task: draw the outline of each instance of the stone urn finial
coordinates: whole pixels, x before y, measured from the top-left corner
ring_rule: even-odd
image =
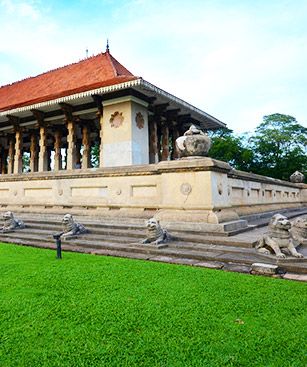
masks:
[[[198,129],[195,125],[191,125],[189,129],[184,133],[184,135],[176,139],[176,144],[182,158],[183,157],[206,156],[211,146],[211,140],[202,130]]]
[[[290,181],[293,183],[303,183],[305,178],[303,174],[301,172],[297,171],[295,171],[290,177]]]

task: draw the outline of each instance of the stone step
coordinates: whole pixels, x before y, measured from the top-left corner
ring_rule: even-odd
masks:
[[[39,233],[38,231],[26,232],[26,230],[20,230],[18,231],[0,234],[0,241],[6,241],[10,239],[12,243],[15,240],[21,240],[23,239],[43,242],[55,242],[52,236],[54,232],[49,232],[48,234],[45,230],[43,233]],[[134,238],[123,237],[115,236],[100,236],[85,234],[77,237],[78,238],[74,238],[67,240],[62,240],[63,243],[89,243],[94,246],[95,245],[99,246],[99,243],[109,242],[120,243],[134,243],[139,242]]]
[[[242,248],[230,246],[227,246],[190,242],[170,241],[167,248],[163,249],[157,249],[153,246],[143,245],[135,241],[135,239],[128,239],[127,237],[111,236],[104,237],[92,236],[86,234],[67,240],[63,240],[61,244],[68,246],[77,246],[82,248],[95,249],[100,249],[104,248],[113,250],[115,246],[116,250],[154,254],[169,253],[173,256],[178,253],[181,256],[190,257],[196,259],[203,260],[205,254],[205,259],[210,260],[215,259],[216,255],[220,256],[221,254],[234,255],[240,259],[244,256],[250,256],[264,259],[265,255],[256,253],[254,249],[250,248]],[[55,244],[51,233],[24,232],[27,230],[20,230],[14,232],[2,234],[1,233],[0,240],[15,243],[31,242],[47,244]],[[233,256],[231,258],[233,261]]]
[[[254,247],[254,246],[257,241],[253,240],[243,239],[239,239],[235,237],[212,236],[205,234],[190,234],[192,233],[187,234],[176,232],[171,233],[174,239],[184,242],[199,243],[222,245],[232,246],[236,247],[245,248],[250,248]]]
[[[87,225],[86,227],[89,231],[88,236],[104,236],[106,235],[128,237],[140,239],[145,238],[146,234],[144,229],[140,230],[140,229],[135,230],[129,229],[120,229],[112,227],[108,227],[100,226],[89,228]],[[53,225],[45,225],[41,226],[38,224],[28,224],[26,228],[21,231],[26,233],[30,231],[32,233],[50,234],[62,232],[62,227],[58,225],[59,226]]]
[[[93,222],[81,221],[77,221],[82,224],[87,228],[111,228],[125,230],[144,230],[145,226],[144,225],[126,224],[120,224],[113,222],[101,222],[97,221]],[[23,218],[19,218],[23,220],[27,227],[53,227],[62,228],[62,226],[61,221],[51,220],[40,220],[35,218],[29,219]]]
[[[106,238],[103,240],[92,240],[88,239],[84,236],[62,242],[62,249],[65,251],[72,251],[88,253],[94,253],[113,256],[120,256],[136,258],[150,259],[153,257],[185,259],[189,262],[193,260],[203,262],[207,261],[220,262],[230,264],[241,264],[248,266],[256,262],[260,262],[280,265],[284,270],[303,274],[307,273],[306,259],[293,259],[279,260],[272,256],[269,257],[258,253],[253,249],[245,248],[241,253],[237,247],[204,245],[200,244],[191,243],[192,248],[188,248],[188,244],[183,244],[179,242],[170,242],[166,248],[159,249],[152,246],[144,245],[136,243],[127,243],[127,239],[117,239],[115,243],[114,238],[110,239]],[[17,231],[12,233],[1,234],[0,241],[38,247],[55,249],[55,242],[50,238],[23,233]]]
[[[178,241],[182,243],[188,243],[187,247],[190,247],[192,243],[197,244],[214,245],[229,246],[243,248],[253,248],[256,241],[250,241],[228,237],[221,237],[204,235],[186,234],[176,232],[169,233],[173,241]],[[146,237],[146,232],[144,229],[140,230],[126,230],[110,227],[106,228],[102,227],[93,227],[88,234],[84,234],[79,238],[86,239],[91,239],[96,240],[96,242],[102,241],[106,238],[115,242],[126,241],[133,242],[133,241],[137,242]],[[16,238],[22,236],[35,235],[52,237],[52,234],[57,233],[62,231],[61,226],[45,225],[42,227],[36,224],[29,224],[24,230],[16,230],[12,236]],[[3,234],[5,235],[11,235],[10,234]]]
[[[190,249],[196,251],[221,251],[231,253],[245,253],[247,254],[254,253],[254,248],[248,247],[229,246],[219,245],[208,243],[183,242],[179,241],[174,241],[176,242],[171,242],[169,243],[169,247],[174,247],[180,249],[185,249],[189,250]]]
[[[287,209],[283,209],[267,212],[261,213],[248,215],[240,217],[240,219],[242,219],[247,220],[249,225],[252,225],[258,228],[261,227],[268,225],[269,222],[272,216],[277,213],[282,214],[286,216],[290,219],[299,216],[307,214],[307,207],[303,207],[299,208]]]

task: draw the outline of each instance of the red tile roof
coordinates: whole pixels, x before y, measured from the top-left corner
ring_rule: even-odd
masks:
[[[79,62],[62,67],[9,85],[2,86],[0,89],[0,111],[3,111],[36,103],[43,102],[53,99],[101,87],[108,86],[136,79],[138,79],[115,59],[108,51],[83,60]]]

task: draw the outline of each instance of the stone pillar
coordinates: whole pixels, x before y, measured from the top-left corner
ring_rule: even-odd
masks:
[[[76,141],[75,126],[73,121],[68,121],[67,124],[68,133],[67,138],[67,145],[68,143],[67,152],[67,165],[66,170],[71,170],[75,168],[76,162]]]
[[[1,174],[6,174],[7,172],[7,165],[8,151],[7,149],[3,149],[3,154],[2,167]]]
[[[168,160],[169,156],[169,128],[165,123],[162,127],[162,154],[161,158],[163,162],[164,161]]]
[[[62,162],[61,147],[61,143],[62,135],[60,130],[56,130],[54,136],[55,136],[54,147],[55,154],[54,157],[54,171],[57,171],[62,170]]]
[[[173,148],[172,159],[176,159],[180,157],[179,152],[176,144],[176,140],[180,135],[177,125],[175,125],[173,126],[172,137],[172,146]]]
[[[104,157],[103,150],[103,118],[101,115],[100,120],[100,129],[99,133],[100,139],[99,156],[99,167],[103,167],[104,166],[103,157]]]
[[[39,161],[38,168],[39,172],[47,171],[48,167],[48,160],[47,153],[48,155],[47,148],[47,144],[46,127],[42,125],[41,127],[40,125],[40,131],[39,150]]]
[[[51,169],[51,156],[52,148],[49,146],[47,146],[47,171],[50,171]]]
[[[149,125],[150,129],[149,136],[149,163],[158,163],[159,159],[158,152],[158,140],[157,123],[156,119],[152,119],[154,120],[151,120]]]
[[[37,137],[35,133],[34,132],[31,134],[30,147],[30,172],[37,172],[38,168],[38,162],[37,141]]]
[[[22,150],[22,131],[19,129],[17,129],[15,133],[15,148],[14,167],[14,174],[17,174],[22,173],[22,157],[23,153]]]
[[[76,145],[76,159],[75,168],[76,168],[80,169],[81,167],[81,151],[82,141],[78,139],[75,145]]]
[[[3,174],[4,158],[4,149],[2,146],[0,149],[0,174]]]
[[[120,99],[106,100],[103,103],[103,122],[101,125],[100,137],[102,143],[100,147],[100,167],[108,167],[149,164],[148,108],[148,103],[138,98],[131,96],[126,96]]]
[[[82,169],[90,168],[90,144],[89,129],[88,127],[84,125],[82,128],[82,143],[83,147],[82,160]]]
[[[14,139],[12,138],[10,138],[9,143],[8,161],[8,174],[12,174],[13,173],[14,161]]]

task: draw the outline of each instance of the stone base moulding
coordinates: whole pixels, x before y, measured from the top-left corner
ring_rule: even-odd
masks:
[[[161,224],[173,227],[177,225],[198,228],[206,232],[224,232],[241,229],[247,226],[247,221],[240,219],[241,215],[258,213],[280,208],[302,207],[307,205],[307,185],[293,183],[233,170],[227,163],[206,158],[166,161],[155,164],[64,171],[15,174],[0,176],[0,208],[11,211],[83,214],[113,217],[148,218],[154,216],[161,221]]]

